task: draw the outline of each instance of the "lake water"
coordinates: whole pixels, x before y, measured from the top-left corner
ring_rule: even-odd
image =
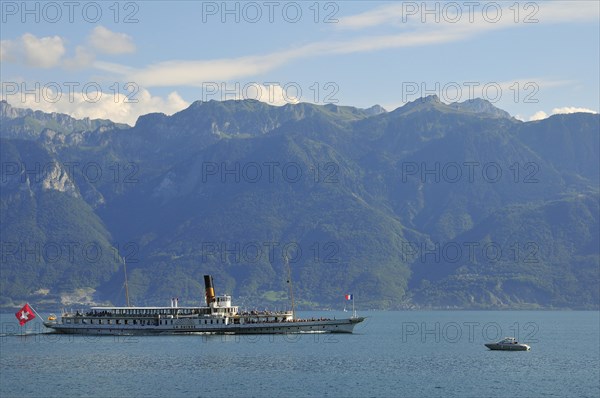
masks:
[[[369,318],[350,335],[206,336],[199,335],[111,337],[34,334],[16,337],[20,329],[13,314],[3,314],[0,318],[2,326],[0,358],[0,397],[62,397],[75,396],[108,397],[142,396],[147,397],[269,397],[275,396],[334,397],[600,397],[600,318],[598,312],[506,311],[428,311],[386,312],[372,311],[359,314]],[[482,344],[512,335],[533,347],[529,352],[490,351]],[[30,322],[26,330],[31,333],[41,329],[40,322]],[[328,317],[344,317],[347,313],[327,312]],[[305,312],[298,315],[306,317],[324,314]]]

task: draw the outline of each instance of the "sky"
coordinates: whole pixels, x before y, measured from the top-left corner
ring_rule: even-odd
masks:
[[[521,120],[537,120],[559,113],[600,111],[600,1],[565,1],[507,2],[463,1],[438,2],[388,1],[127,1],[119,2],[67,1],[45,2],[1,1],[0,95],[13,106],[65,113],[77,117],[104,118],[133,125],[139,116],[156,111],[171,115],[198,101],[252,98],[275,105],[302,102],[356,106],[365,109],[378,103],[389,111],[421,97],[436,94],[445,104],[483,97]]]

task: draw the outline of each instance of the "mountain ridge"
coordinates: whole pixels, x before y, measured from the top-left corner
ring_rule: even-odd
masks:
[[[80,241],[69,229],[99,241],[106,252],[118,252],[129,258],[130,290],[137,303],[157,304],[176,293],[185,302],[196,302],[202,290],[202,274],[211,272],[223,290],[240,297],[244,305],[263,305],[272,297],[286,295],[282,247],[302,249],[292,267],[300,308],[335,307],[344,293],[355,292],[369,308],[597,308],[596,285],[600,254],[593,235],[598,223],[594,204],[598,199],[598,114],[557,115],[538,122],[520,122],[482,101],[445,105],[435,97],[411,102],[391,112],[325,105],[300,104],[277,107],[251,101],[197,102],[175,115],[153,114],[142,116],[134,127],[118,128],[108,124],[84,133],[51,130],[46,115],[40,115],[40,134],[32,137],[24,127],[21,139],[3,138],[3,148],[21,148],[7,161],[12,164],[39,162],[38,151],[45,151],[43,163],[99,165],[104,175],[96,181],[64,166],[51,183],[72,181],[77,197],[71,206],[81,217],[81,225],[63,225],[65,193],[55,190],[48,217],[37,206],[25,207],[17,218],[11,216],[18,191],[29,192],[22,169],[4,169],[1,198],[3,243],[19,242],[30,231],[42,246],[54,243],[56,233]],[[23,264],[13,258],[2,276],[1,306],[33,297],[49,306],[75,297],[80,290],[97,302],[121,303],[122,278],[118,263],[108,261],[100,268],[105,274],[82,274],[85,268],[64,264],[60,281],[47,275],[45,263]],[[420,258],[419,250],[496,243],[529,254],[531,238],[541,254],[534,268],[521,257],[486,264],[485,251],[454,263],[442,252]],[[49,219],[42,229],[24,221],[33,217]],[[75,133],[79,140],[58,139]],[[561,277],[575,282],[561,287]],[[36,296],[36,291],[50,291],[45,297]],[[262,249],[254,262],[250,253]],[[15,269],[29,270],[20,276]],[[33,140],[34,147],[21,144]],[[18,123],[9,128],[18,132]]]

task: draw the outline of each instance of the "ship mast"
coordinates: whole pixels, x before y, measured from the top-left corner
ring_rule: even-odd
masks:
[[[125,287],[126,303],[127,307],[130,307],[130,302],[128,288],[127,272],[126,267],[126,261],[124,257],[122,257],[124,268],[125,284],[124,282]]]
[[[295,306],[293,292],[293,287],[291,275],[291,267],[290,267],[287,255],[286,253],[284,256],[285,263],[287,267],[288,271],[288,278],[287,282],[289,285],[289,292],[291,303],[292,315],[292,319],[295,319]]]

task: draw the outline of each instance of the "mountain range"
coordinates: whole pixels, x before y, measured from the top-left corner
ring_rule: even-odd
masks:
[[[2,164],[0,187],[1,244],[0,307],[14,307],[26,301],[51,309],[67,305],[101,303],[124,304],[124,261],[134,304],[163,304],[178,296],[183,306],[203,300],[203,274],[213,274],[218,292],[232,294],[243,307],[287,307],[289,271],[299,308],[340,308],[347,292],[364,308],[599,308],[600,264],[599,210],[600,188],[600,115],[581,113],[552,116],[541,121],[521,122],[482,98],[449,105],[430,95],[388,112],[378,105],[368,109],[334,105],[292,104],[278,107],[252,100],[195,102],[173,116],[157,113],[141,116],[133,127],[106,120],[75,119],[66,115],[14,108],[5,101],[0,102],[0,152]]]

